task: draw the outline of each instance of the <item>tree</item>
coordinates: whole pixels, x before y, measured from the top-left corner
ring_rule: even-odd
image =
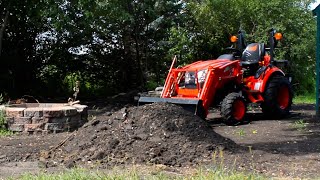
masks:
[[[2,46],[3,36],[8,22],[9,14],[10,13],[9,10],[10,4],[6,6],[8,7],[2,8],[5,11],[2,11],[6,13],[4,13],[4,17],[2,18],[1,19],[0,36],[0,55],[1,57]]]
[[[70,96],[75,81],[79,80],[81,84],[80,91],[80,96],[108,96],[120,92],[134,90],[151,89],[157,85],[162,85],[173,55],[178,55],[179,63],[184,64],[201,59],[213,59],[222,54],[225,47],[230,46],[228,40],[231,35],[236,33],[240,28],[246,31],[248,42],[266,42],[267,30],[273,27],[284,33],[285,38],[281,43],[282,48],[277,51],[278,57],[290,60],[295,76],[295,84],[299,83],[297,90],[301,92],[307,91],[312,92],[314,88],[312,77],[314,72],[315,47],[314,43],[315,27],[315,22],[308,7],[312,0],[272,0],[268,1],[256,0],[199,0],[195,1],[167,0],[76,0],[58,0],[26,1],[11,0],[0,2],[0,82],[2,86],[2,92],[9,92],[11,96],[17,96],[25,94],[37,94],[45,96]]]

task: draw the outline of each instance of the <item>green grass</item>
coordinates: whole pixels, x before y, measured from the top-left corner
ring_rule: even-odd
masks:
[[[240,137],[244,137],[246,134],[245,130],[244,129],[240,129],[237,133]]]
[[[316,95],[312,93],[304,95],[298,95],[294,97],[293,102],[295,104],[301,104],[305,103],[310,104],[315,104],[316,102]]]
[[[306,120],[297,120],[293,123],[292,127],[300,131],[304,131],[307,127],[308,123],[306,122],[304,121]]]
[[[171,172],[167,172],[160,170],[147,170],[147,172],[135,169],[129,170],[112,170],[107,173],[102,171],[81,169],[74,169],[63,172],[54,174],[45,173],[41,173],[37,175],[26,174],[22,176],[17,179],[25,180],[33,179],[34,180],[88,180],[86,179],[95,180],[138,180],[142,179],[159,180],[169,180],[173,179],[178,180],[182,180],[186,179],[191,180],[199,180],[197,179],[206,180],[213,180],[211,179],[220,180],[236,180],[240,179],[253,180],[264,180],[267,178],[254,174],[250,174],[239,172],[222,170],[208,169],[200,169],[193,172],[188,171],[186,175]],[[12,179],[16,179],[18,178],[10,178]]]
[[[14,133],[11,131],[7,129],[0,128],[0,137],[7,136],[12,136]]]

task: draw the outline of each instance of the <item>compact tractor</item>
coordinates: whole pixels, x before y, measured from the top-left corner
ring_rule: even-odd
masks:
[[[175,68],[176,58],[174,58],[167,77],[160,97],[139,97],[139,104],[158,102],[167,102],[181,105],[186,109],[191,111],[202,118],[206,118],[210,106],[220,108],[220,113],[226,124],[233,125],[241,123],[245,119],[248,103],[257,103],[261,106],[263,114],[277,118],[281,118],[289,114],[292,102],[293,93],[289,79],[285,74],[278,66],[280,64],[286,64],[287,60],[274,60],[274,50],[278,41],[282,38],[282,34],[273,29],[269,30],[269,44],[259,43],[253,43],[246,45],[242,31],[239,31],[238,36],[231,36],[231,41],[235,44],[234,48],[226,48],[231,52],[228,54],[223,54],[214,60],[198,61],[183,67],[179,67]]]

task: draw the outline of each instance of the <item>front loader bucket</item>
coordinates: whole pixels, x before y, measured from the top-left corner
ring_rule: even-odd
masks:
[[[185,99],[167,98],[149,97],[140,97],[138,103],[138,105],[142,105],[147,104],[158,102],[163,102],[175,104],[182,106],[184,109],[189,111],[202,118],[204,118],[206,117],[206,113],[202,105],[202,100],[196,99]]]

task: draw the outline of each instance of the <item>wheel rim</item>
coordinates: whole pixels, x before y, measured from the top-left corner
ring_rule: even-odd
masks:
[[[282,109],[286,109],[289,105],[289,100],[290,98],[289,91],[288,87],[284,86],[283,86],[279,89],[278,98],[277,96],[277,101],[279,105],[280,108]]]
[[[237,121],[241,121],[243,118],[246,112],[246,110],[245,105],[243,101],[239,99],[238,99],[234,102],[233,107],[233,115],[234,119],[239,120]]]

